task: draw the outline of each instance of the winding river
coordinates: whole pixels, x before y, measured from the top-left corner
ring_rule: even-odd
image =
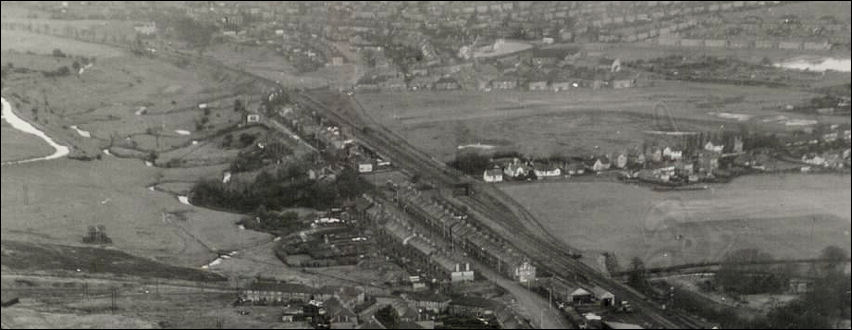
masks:
[[[54,153],[48,156],[32,158],[23,160],[5,162],[1,165],[9,165],[29,163],[38,161],[55,159],[67,156],[70,152],[70,148],[57,143],[43,132],[28,122],[20,118],[12,111],[11,104],[4,98],[0,98],[2,101],[2,111],[3,119],[5,120],[14,128],[25,133],[32,134],[40,138],[55,149]]]

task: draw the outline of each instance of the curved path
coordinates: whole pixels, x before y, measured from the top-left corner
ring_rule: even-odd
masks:
[[[43,132],[26,121],[17,116],[12,110],[11,104],[4,98],[0,98],[2,101],[2,111],[3,119],[7,121],[12,127],[22,132],[35,135],[43,140],[48,144],[55,149],[54,153],[48,156],[32,158],[23,160],[5,162],[1,165],[10,165],[27,163],[45,160],[55,159],[67,156],[70,152],[70,148],[57,143]]]

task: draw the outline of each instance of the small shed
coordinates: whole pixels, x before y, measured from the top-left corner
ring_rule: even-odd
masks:
[[[590,303],[593,297],[592,293],[582,288],[578,288],[570,293],[572,303],[577,304]]]
[[[615,303],[615,295],[610,292],[596,285],[591,291],[598,300],[602,306],[613,306]]]

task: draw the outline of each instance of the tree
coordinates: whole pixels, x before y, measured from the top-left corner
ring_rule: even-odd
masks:
[[[386,305],[386,306],[378,310],[375,315],[376,319],[384,326],[389,329],[398,329],[399,327],[400,320],[398,312],[390,305]]]
[[[72,64],[72,68],[74,69],[74,72],[79,72],[81,66],[80,62],[76,61],[75,60]]]
[[[831,272],[840,270],[842,272],[842,267],[845,263],[845,262],[849,257],[845,250],[837,246],[832,245],[827,247],[823,249],[820,255],[820,259],[827,260],[826,270]]]
[[[57,57],[66,57],[65,53],[64,53],[59,49],[57,48],[52,51],[52,56]]]
[[[234,111],[237,112],[241,112],[245,110],[244,106],[241,100],[239,99],[235,99],[234,104]]]
[[[772,266],[765,263],[774,259],[770,254],[763,252],[758,249],[742,249],[728,253],[723,259],[720,268],[715,277],[717,284],[721,285],[725,291],[741,294],[755,294],[773,292],[780,290],[786,286],[787,280],[786,276],[773,271]]]
[[[646,282],[646,271],[644,263],[640,257],[634,257],[631,261],[631,269],[628,278],[628,285],[633,287],[639,289],[645,286]]]

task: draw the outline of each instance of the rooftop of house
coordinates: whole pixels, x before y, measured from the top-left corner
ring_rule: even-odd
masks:
[[[603,298],[609,296],[613,296],[613,294],[606,290],[598,286],[594,286],[591,290],[594,295],[599,298]]]
[[[492,308],[496,306],[496,303],[493,301],[485,298],[473,296],[457,296],[453,297],[450,303],[451,305],[472,307],[485,308]]]
[[[256,291],[275,292],[298,293],[313,293],[318,291],[317,289],[304,285],[300,284],[290,283],[286,283],[278,281],[270,281],[264,280],[262,281],[257,281],[253,283],[249,286],[248,290]]]
[[[409,298],[416,301],[425,302],[436,302],[447,303],[451,301],[450,297],[435,291],[423,291],[421,292],[415,292],[408,294]]]

